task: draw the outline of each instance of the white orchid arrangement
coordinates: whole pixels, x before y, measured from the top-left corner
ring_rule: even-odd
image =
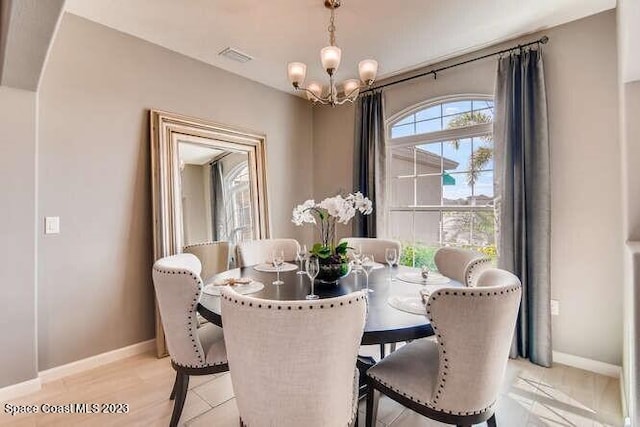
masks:
[[[313,200],[307,200],[293,209],[292,222],[299,226],[307,223],[316,225],[320,232],[322,242],[313,246],[311,253],[324,260],[336,257],[341,261],[346,257],[347,243],[335,246],[335,228],[337,223],[346,224],[359,212],[364,215],[370,215],[373,211],[372,201],[359,192],[349,194],[344,197],[340,194],[317,203]]]

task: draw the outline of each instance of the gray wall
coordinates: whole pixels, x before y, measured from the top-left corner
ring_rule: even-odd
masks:
[[[640,203],[638,197],[640,189],[640,120],[640,57],[637,53],[640,48],[640,29],[638,22],[640,15],[640,3],[632,0],[617,0],[619,62],[620,66],[619,74],[621,142],[621,154],[624,161],[622,165],[623,207],[624,218],[623,225],[623,237],[626,242],[624,302],[624,339],[623,380],[627,413],[630,418],[630,425],[640,425],[640,396],[638,392],[638,369],[640,365],[640,354],[637,334],[640,329],[640,258]]]
[[[65,14],[44,74],[40,91],[39,215],[60,215],[62,234],[40,238],[38,254],[39,284],[39,366],[41,370],[153,338],[153,296],[151,279],[152,249],[150,167],[148,108],[162,109],[266,133],[269,205],[273,237],[287,236],[307,240],[311,228],[299,228],[290,222],[291,207],[312,195],[312,112],[308,102],[182,56],[170,51],[70,14]]]
[[[35,273],[35,250],[36,148],[36,92],[0,87],[0,156],[0,193],[2,197],[0,212],[0,258],[2,265],[0,272],[0,341],[0,387],[31,379],[37,376],[36,354]]]
[[[210,201],[205,199],[206,194],[205,189],[205,185],[210,178],[206,173],[209,165],[200,165],[186,164],[181,173],[181,190],[183,205],[183,214],[184,246],[188,245],[206,242],[211,240],[211,222],[210,209],[206,206]]]
[[[616,34],[616,18],[614,10],[544,31],[552,39],[544,49],[549,114],[550,120],[552,208],[552,250],[551,273],[552,298],[560,300],[560,315],[553,318],[553,350],[620,365],[622,342],[622,300],[621,193],[619,172],[621,164],[618,136],[618,116]],[[354,111],[352,107],[332,108],[314,107],[314,139],[315,195],[319,198],[329,191],[352,186],[351,168],[353,156],[353,123]],[[386,116],[390,117],[422,101],[441,96],[457,94],[493,94],[496,65],[495,59],[488,59],[449,70],[438,75],[437,81],[427,77],[392,87],[385,90]],[[326,173],[324,161],[329,158],[336,159],[330,173]],[[471,55],[476,56],[505,47],[501,45]],[[531,41],[542,34],[533,34],[525,39]]]
[[[622,96],[624,144],[622,154],[626,161],[623,185],[626,191],[625,197],[626,203],[625,240],[633,242],[630,246],[633,259],[627,259],[627,266],[625,286],[625,350],[626,362],[624,367],[625,381],[625,388],[632,425],[640,425],[640,397],[638,393],[638,369],[640,365],[640,353],[638,349],[638,331],[640,331],[640,279],[640,203],[638,203],[638,196],[640,189],[640,134],[640,80],[625,83],[622,87]],[[636,43],[640,48],[640,38]]]

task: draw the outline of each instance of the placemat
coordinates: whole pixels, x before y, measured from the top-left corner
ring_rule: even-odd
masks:
[[[420,315],[426,315],[425,307],[420,296],[399,296],[395,295],[391,296],[387,299],[387,303],[394,308],[399,310],[413,314]]]
[[[262,263],[264,264],[258,264],[253,267],[256,271],[265,272],[269,272],[276,273],[278,269],[271,264]],[[280,272],[295,271],[299,267],[294,264],[289,263],[285,263],[280,266]]]
[[[232,287],[234,290],[240,294],[249,294],[257,292],[264,288],[264,284],[260,282],[254,281],[250,283],[242,285],[236,285]],[[213,284],[210,284],[203,287],[203,292],[209,295],[217,296],[221,295],[221,289],[229,285],[217,286]]]
[[[420,272],[410,272],[406,273],[401,273],[396,276],[400,280],[410,283],[425,285],[439,285],[449,283],[451,279],[438,273],[430,272],[426,281],[422,277]]]

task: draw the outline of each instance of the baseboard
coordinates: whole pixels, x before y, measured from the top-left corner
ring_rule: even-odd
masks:
[[[553,351],[553,362],[589,371],[603,375],[616,378],[622,378],[621,372],[622,368],[619,366],[595,360],[560,352]]]
[[[44,383],[52,381],[74,374],[78,373],[129,357],[151,351],[155,349],[155,339],[153,339],[125,347],[93,356],[39,372],[39,379]]]
[[[40,378],[36,378],[30,380],[4,387],[5,388],[0,388],[0,402],[6,402],[12,399],[34,392],[41,390],[41,382]]]

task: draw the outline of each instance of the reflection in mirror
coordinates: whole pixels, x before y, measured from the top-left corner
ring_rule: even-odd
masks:
[[[234,246],[238,241],[254,239],[254,227],[252,215],[249,161],[247,153],[213,148],[184,141],[179,141],[182,211],[183,209],[183,232],[184,246],[211,241],[227,241]]]
[[[207,259],[209,266],[203,265],[203,273],[212,265],[225,266],[229,247],[242,240],[269,238],[269,219],[267,203],[266,180],[265,135],[255,132],[167,112],[150,110],[153,215],[154,235],[154,259],[183,252],[186,246],[195,245],[188,250],[203,257],[205,242],[224,242],[217,245],[205,245],[226,248],[217,259]],[[163,329],[158,315],[156,315],[156,343],[159,356],[166,355]]]

